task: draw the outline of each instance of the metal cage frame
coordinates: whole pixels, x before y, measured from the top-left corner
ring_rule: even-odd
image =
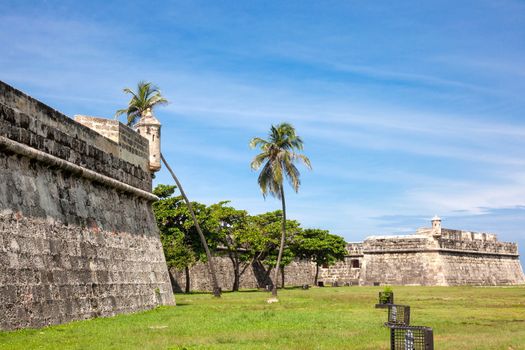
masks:
[[[434,350],[433,331],[431,327],[417,326],[401,326],[395,325],[390,327],[391,350]]]
[[[388,321],[384,324],[388,327],[395,326],[395,325],[400,326],[410,326],[410,306],[406,305],[390,304],[388,306]]]
[[[374,306],[377,308],[387,308],[389,304],[394,304],[394,293],[392,292],[379,292],[379,298],[378,303]],[[382,302],[384,300],[382,299],[387,299],[387,301],[386,303]],[[384,298],[384,295],[388,295],[388,298]]]

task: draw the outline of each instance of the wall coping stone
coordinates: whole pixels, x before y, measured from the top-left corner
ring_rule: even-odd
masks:
[[[107,186],[115,188],[122,191],[131,193],[137,196],[150,201],[154,201],[158,200],[158,197],[149,192],[137,188],[122,182],[88,169],[82,167],[65,160],[35,149],[26,145],[9,139],[0,135],[0,146],[3,148],[15,153],[41,162],[73,173],[92,181],[100,183]]]
[[[363,253],[366,254],[385,254],[408,253],[416,253],[420,252],[424,253],[431,252],[448,252],[466,254],[488,255],[495,256],[500,256],[519,257],[519,254],[507,253],[492,252],[484,251],[462,250],[458,249],[438,248],[430,249],[419,249],[415,248],[413,249],[405,249],[373,250],[364,250]]]

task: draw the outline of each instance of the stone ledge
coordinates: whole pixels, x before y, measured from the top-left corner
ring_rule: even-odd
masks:
[[[364,254],[386,254],[409,253],[419,253],[440,252],[445,252],[467,254],[487,255],[498,256],[519,257],[519,254],[505,253],[494,252],[480,251],[462,250],[441,248],[441,249],[435,248],[437,249],[406,249],[392,250],[394,249],[386,250],[376,250],[364,251]]]
[[[79,166],[75,164],[30,147],[2,136],[0,136],[0,146],[2,149],[6,149],[12,152],[44,163],[78,175],[92,181],[126,192],[132,193],[132,194],[150,201],[154,201],[158,200],[158,197],[148,192],[129,185],[109,177]]]

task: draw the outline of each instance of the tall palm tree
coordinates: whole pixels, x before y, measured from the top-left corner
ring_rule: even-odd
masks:
[[[294,163],[299,160],[309,169],[311,169],[311,164],[309,159],[304,155],[295,152],[303,150],[303,142],[301,138],[297,136],[294,128],[291,124],[285,123],[281,123],[276,126],[272,125],[269,134],[268,140],[256,137],[251,140],[250,145],[251,148],[259,147],[262,152],[255,157],[251,163],[252,169],[257,170],[264,164],[258,178],[258,182],[264,198],[269,193],[276,198],[281,200],[283,216],[282,219],[281,237],[278,255],[274,273],[272,292],[272,297],[277,297],[277,279],[286,237],[286,209],[283,179],[286,178],[296,193],[300,185],[300,173]]]
[[[141,118],[148,109],[151,110],[154,106],[166,104],[169,102],[162,95],[159,89],[150,82],[140,81],[137,86],[137,91],[135,92],[128,88],[123,89],[124,92],[132,95],[132,97],[128,104],[127,108],[118,110],[115,115],[116,120],[122,114],[127,114],[127,125],[131,126],[135,124],[136,120]]]
[[[169,103],[162,95],[159,89],[150,82],[140,81],[137,86],[137,92],[133,92],[130,88],[123,89],[124,92],[133,95],[127,106],[129,107],[117,111],[115,116],[116,118],[123,114],[127,114],[127,125],[130,126],[134,124],[137,118],[141,118],[148,110],[150,111],[155,106]],[[214,296],[221,297],[221,290],[218,284],[214,267],[209,248],[196,217],[191,203],[185,193],[180,182],[161,153],[161,159],[172,176],[178,187],[192,217],[195,226],[206,253],[208,261],[208,266],[212,283]]]

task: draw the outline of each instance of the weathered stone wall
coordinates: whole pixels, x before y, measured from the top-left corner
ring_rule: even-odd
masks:
[[[517,255],[518,253],[517,245],[515,243],[505,242],[501,242],[489,240],[480,239],[472,240],[461,240],[453,239],[439,238],[438,241],[440,247],[445,249],[449,249],[469,251],[491,253],[499,253],[506,254]]]
[[[447,285],[444,281],[444,268],[441,261],[441,255],[437,252],[415,252],[401,252],[397,253],[393,252],[377,253],[378,254],[370,253],[365,254],[361,273],[362,278],[361,285],[371,285],[375,283],[394,285]]]
[[[516,257],[507,255],[485,255],[451,252],[441,252],[441,259],[445,273],[444,276],[444,285],[509,285],[524,284],[525,280],[520,262]]]
[[[332,284],[336,283],[342,285],[347,284],[356,285],[360,283],[361,268],[362,262],[360,257],[350,256],[346,256],[344,261],[340,261],[333,265],[328,267],[320,268],[319,276],[318,281],[323,282],[324,285],[328,284]],[[353,267],[353,261],[358,261],[359,267]]]
[[[361,272],[363,257],[363,244],[359,242],[360,243],[351,242],[353,243],[347,243],[346,247],[347,255],[343,261],[340,261],[333,265],[328,267],[324,266],[320,268],[318,281],[323,283],[324,285],[336,283],[342,285],[347,284],[355,285],[360,283],[361,277]]]
[[[315,265],[309,261],[303,260],[296,260],[285,267],[285,286],[298,286],[306,284],[312,285],[314,283],[315,271]],[[273,269],[268,279],[265,279],[265,271],[259,266],[249,266],[241,277],[240,282],[240,289],[264,288],[272,283]],[[213,258],[215,263],[218,281],[223,290],[231,290],[233,285],[234,279],[233,265],[228,257],[219,255]],[[190,269],[190,286],[192,291],[208,291],[212,290],[207,265],[202,263],[198,263]],[[184,271],[178,271],[175,269],[170,269],[174,291],[179,292],[184,291],[186,283]],[[281,278],[279,278],[278,285],[281,286]]]
[[[116,120],[86,116],[76,115],[74,120],[79,123],[86,126],[90,129],[95,131],[105,137],[119,144],[119,158],[120,158],[134,164],[140,165],[146,171],[148,171],[148,162],[144,162],[149,158],[149,145],[148,140],[143,137],[140,137],[138,133],[126,126]]]
[[[172,291],[158,232],[151,208],[151,176],[147,169],[148,160],[136,156],[128,157],[121,146],[18,91],[0,82],[0,193],[0,316],[0,329],[13,329],[27,327],[38,327],[74,320],[140,310],[173,303]]]

